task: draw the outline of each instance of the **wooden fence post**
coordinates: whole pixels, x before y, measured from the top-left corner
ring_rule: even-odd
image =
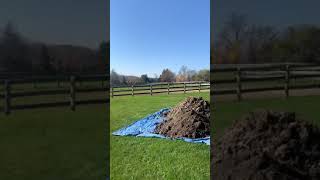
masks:
[[[111,88],[111,95],[112,99],[114,96],[114,91],[112,86]]]
[[[201,92],[201,82],[199,82],[199,92]]]
[[[241,80],[241,69],[239,66],[237,69],[237,79],[236,77],[237,81],[237,97],[238,101],[241,101],[242,100],[241,91],[242,87]]]
[[[151,97],[153,94],[152,89],[153,91],[152,87],[152,83],[150,86],[150,93]]]
[[[11,111],[11,87],[10,82],[9,80],[5,80],[4,89],[4,111],[6,115],[9,115]]]
[[[184,81],[184,93],[186,93],[186,83]]]
[[[132,88],[132,96],[134,96],[134,86],[133,84],[131,90]]]
[[[36,80],[33,80],[33,88],[37,88],[37,84]]]
[[[60,88],[60,80],[58,78],[57,83],[57,87]]]
[[[170,91],[170,83],[168,83],[167,92],[169,95]]]
[[[286,65],[285,67],[286,71],[285,78],[285,93],[287,99],[289,96],[289,90],[290,76],[290,69],[289,65]]]
[[[72,111],[75,111],[76,102],[75,101],[75,76],[71,76],[70,79],[70,107]]]

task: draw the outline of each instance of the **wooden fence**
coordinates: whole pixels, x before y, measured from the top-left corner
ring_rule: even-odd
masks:
[[[320,91],[320,65],[285,65],[269,65],[246,67],[231,67],[224,68],[214,67],[211,71],[211,82],[193,82],[171,83],[166,83],[143,85],[139,85],[128,87],[114,87],[110,88],[108,81],[108,75],[81,75],[47,77],[38,77],[11,79],[0,79],[1,86],[4,86],[0,92],[0,110],[9,115],[13,110],[53,107],[60,107],[65,106],[74,111],[78,105],[97,104],[105,104],[109,103],[109,96],[114,97],[118,96],[153,95],[163,93],[186,93],[192,91],[196,91],[209,90],[211,85],[211,95],[217,95],[232,94],[236,95],[238,100],[241,101],[244,94],[248,93],[274,91],[282,91],[285,96],[289,98],[291,90],[304,89],[315,89]],[[43,96],[47,95],[64,95],[68,96],[68,100],[63,101],[27,104],[16,104],[12,101],[17,98]],[[47,83],[49,82],[56,82],[58,87],[61,81],[65,83],[69,86],[67,88],[52,88],[41,90],[34,88],[30,91],[14,91],[13,85],[18,84],[28,84]],[[94,98],[83,100],[77,98],[78,93],[105,93],[105,96],[101,98]],[[101,85],[92,87],[81,87],[82,82],[89,82],[101,82]],[[295,83],[295,80],[305,80],[303,84]],[[232,84],[235,88],[224,88],[228,84]],[[244,86],[247,82],[253,84],[249,88]],[[222,78],[216,78],[218,73],[223,73]],[[256,84],[265,82],[263,87]],[[223,88],[215,88],[221,84]],[[91,94],[87,96],[91,98]]]
[[[8,116],[13,110],[32,109],[37,108],[56,107],[69,106],[72,111],[75,111],[76,106],[80,105],[95,104],[105,104],[109,103],[109,91],[110,87],[108,81],[108,75],[95,75],[75,76],[73,75],[69,77],[61,76],[59,78],[55,77],[36,77],[20,79],[8,79],[2,80],[3,88],[3,94],[0,90],[0,100],[3,100],[3,108],[0,104],[0,109]],[[12,103],[13,99],[18,98],[28,97],[43,96],[47,95],[65,95],[69,96],[69,101],[48,102],[44,103],[22,104],[14,105]],[[14,92],[12,86],[19,84],[42,83],[49,83],[58,82],[58,87],[61,82],[67,83],[69,87],[67,88],[57,89],[55,88],[43,90],[39,90],[35,88],[30,91]],[[84,100],[77,100],[77,93],[96,93],[99,92],[105,92],[105,98],[101,98]],[[97,82],[97,81],[101,82],[101,86],[90,87],[88,88],[80,88],[82,82],[91,82],[93,81]],[[76,87],[76,83],[81,84]]]
[[[151,95],[151,96],[155,94],[166,93],[168,94],[177,92],[181,92],[185,93],[191,91],[196,91],[200,92],[203,90],[209,90],[210,88],[210,83],[208,82],[176,82],[174,83],[160,83],[145,85],[139,85],[127,87],[112,87],[111,90],[111,97],[120,96],[125,96],[146,95]]]
[[[238,101],[241,101],[243,94],[250,93],[272,91],[283,91],[283,93],[286,97],[290,97],[290,90],[307,89],[315,89],[320,88],[320,65],[293,65],[285,64],[283,65],[258,65],[250,67],[234,67],[222,68],[216,67],[211,69],[211,85],[214,87],[211,89],[211,93],[213,96],[218,95],[224,95],[233,94],[237,96]],[[220,72],[229,78],[216,78]],[[222,85],[222,87],[228,87],[228,85],[233,84],[234,88],[216,88],[217,86]],[[254,84],[249,88],[244,88],[244,83],[249,83]],[[296,83],[297,80],[301,80],[304,79],[304,83]],[[264,83],[264,86],[262,87],[257,86],[258,83]],[[273,81],[273,83],[269,82]],[[256,86],[254,85],[256,82]]]

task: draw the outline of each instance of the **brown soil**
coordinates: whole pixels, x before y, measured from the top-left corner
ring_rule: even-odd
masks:
[[[166,116],[165,120],[157,126],[155,132],[159,134],[162,134],[168,137],[176,138],[178,137],[199,138],[206,137],[210,135],[210,103],[202,99],[202,97],[188,97],[187,99],[172,109]]]
[[[313,180],[320,179],[320,133],[318,128],[304,121],[296,119],[295,113],[281,112],[274,112],[266,110],[260,110],[251,113],[243,119],[235,122],[217,142],[213,142],[212,147],[212,178],[216,180],[295,180]]]

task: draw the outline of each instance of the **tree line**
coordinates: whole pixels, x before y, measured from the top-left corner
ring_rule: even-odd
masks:
[[[102,41],[97,49],[91,49],[86,47],[70,45],[53,45],[40,42],[33,42],[24,37],[18,32],[13,24],[10,21],[2,30],[0,33],[0,72],[25,72],[35,74],[43,74],[52,75],[57,74],[78,72],[81,73],[107,73],[109,50],[110,45],[109,42]]]
[[[320,27],[316,25],[293,25],[278,29],[276,27],[264,25],[257,25],[249,22],[245,15],[233,13],[226,20],[221,30],[215,38],[212,46],[211,59],[211,63],[229,63],[233,64],[242,63],[260,63],[283,62],[297,62],[320,63]]]
[[[141,75],[140,77],[134,76],[130,76],[122,75],[118,73],[113,69],[110,73],[110,78],[111,86],[129,86],[137,84],[144,84],[162,82],[179,82],[200,81],[209,81],[210,79],[210,70],[208,69],[203,69],[198,71],[189,69],[187,66],[182,66],[178,72],[179,73],[175,73],[169,69],[168,68],[164,69],[159,77],[156,75],[152,78],[150,77],[146,74]]]

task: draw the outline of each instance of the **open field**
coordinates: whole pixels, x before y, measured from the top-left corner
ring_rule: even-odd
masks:
[[[111,178],[114,179],[185,179],[209,179],[210,175],[210,151],[209,146],[200,144],[195,144],[178,141],[172,141],[163,139],[151,138],[144,138],[111,136]],[[209,100],[209,92],[177,94],[150,96],[130,96],[119,97],[111,99],[110,109],[111,111],[111,131],[110,133],[152,113],[157,111],[162,108],[167,107],[172,107],[184,99],[189,96],[201,96],[208,100]]]
[[[91,105],[87,106],[78,107],[75,113],[66,108],[51,108],[32,110],[24,110],[18,111],[8,116],[0,114],[0,160],[1,158],[0,169],[1,179],[12,180],[18,180],[22,179],[27,180],[55,180],[106,179],[107,147],[106,129],[108,113],[106,105]]]
[[[238,119],[247,113],[256,109],[266,108],[276,110],[291,111],[295,112],[304,119],[309,120],[318,125],[320,125],[320,114],[319,110],[320,102],[320,96],[305,96],[303,97],[290,97],[287,99],[282,98],[260,99],[248,100],[240,102],[230,101],[220,101],[214,104],[214,112],[212,113],[213,119],[213,133],[212,138],[218,138],[223,133],[225,129],[231,125],[234,120]]]

